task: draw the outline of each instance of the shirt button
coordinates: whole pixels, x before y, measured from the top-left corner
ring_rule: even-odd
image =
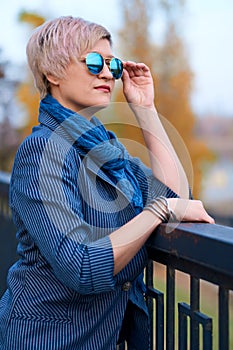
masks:
[[[131,282],[128,281],[126,282],[122,285],[122,290],[124,291],[128,291],[131,287],[132,286]]]

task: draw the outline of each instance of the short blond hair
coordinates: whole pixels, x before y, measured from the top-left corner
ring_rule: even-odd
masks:
[[[35,84],[40,93],[41,98],[44,98],[49,91],[49,84],[46,77],[49,73],[59,78],[65,78],[66,70],[71,61],[76,59],[82,55],[82,53],[92,48],[99,39],[107,39],[112,44],[111,34],[101,25],[87,21],[81,18],[69,16],[64,16],[46,22],[42,25],[36,28],[29,40],[26,48],[28,63],[34,77]]]

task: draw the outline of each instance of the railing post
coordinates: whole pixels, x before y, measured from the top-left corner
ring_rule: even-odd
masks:
[[[219,289],[219,308],[218,306],[219,312],[218,318],[219,324],[219,350],[228,350],[229,348],[229,291],[226,289],[220,286]]]
[[[175,305],[175,270],[167,265],[167,287],[166,294],[167,298],[166,309],[166,340],[167,350],[174,350],[175,348],[175,309],[174,311]]]
[[[179,303],[178,306],[178,346],[179,350],[187,350],[187,310],[189,311],[189,309],[186,304],[182,303]]]
[[[146,283],[148,291],[147,294],[147,305],[149,314],[150,324],[150,338],[151,350],[153,350],[154,336],[154,309],[153,300],[151,296],[150,298],[150,292],[153,288],[153,282],[154,274],[153,265],[153,261],[151,260],[149,260],[146,270]]]
[[[200,306],[200,283],[199,279],[197,279],[191,276],[191,288],[190,296],[191,314],[191,318],[190,322],[191,328],[191,350],[199,350],[199,324],[195,317],[195,312],[199,312]]]

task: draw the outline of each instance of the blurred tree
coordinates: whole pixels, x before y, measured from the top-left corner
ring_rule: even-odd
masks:
[[[9,118],[4,118],[4,120],[0,122],[0,170],[3,171],[7,172],[11,172],[12,168],[13,162],[17,148],[18,148],[19,142],[20,139],[19,134],[15,128],[14,128],[10,122]]]
[[[7,67],[10,63],[1,61],[0,64],[0,170],[3,171],[10,172],[15,154],[17,148],[19,143],[19,135],[17,131],[12,124],[10,116],[11,116],[13,104],[12,102],[16,87],[18,82],[13,80],[9,80],[6,76],[5,72]]]
[[[190,68],[187,56],[185,52],[185,46],[182,37],[179,33],[180,15],[184,9],[184,5],[185,1],[159,0],[155,1],[147,0],[130,0],[126,2],[121,0],[122,17],[123,19],[122,28],[119,33],[123,50],[124,57],[140,62],[145,62],[151,69],[155,83],[156,99],[155,103],[159,114],[164,116],[161,119],[182,162],[188,177],[192,183],[192,167],[194,174],[194,180],[193,189],[194,197],[199,195],[201,188],[201,166],[204,161],[212,159],[212,155],[205,145],[197,139],[194,132],[195,126],[195,116],[192,110],[190,100],[192,89],[193,74]],[[164,18],[164,32],[158,43],[152,38],[151,27],[152,19],[157,13]],[[134,134],[135,127],[125,126],[124,131],[125,135],[133,138],[138,137],[138,141],[142,143],[142,137]],[[118,92],[116,97],[118,101],[124,101],[122,93]],[[172,126],[177,130],[184,142],[182,142],[177,133]],[[189,153],[184,151],[186,145]],[[191,156],[191,163],[187,154]]]
[[[26,108],[28,115],[27,121],[25,127],[23,128],[23,132],[24,136],[30,134],[32,127],[37,124],[39,102],[40,98],[39,94],[34,85],[32,74],[28,71],[28,77],[26,81],[20,84],[18,89],[17,94],[19,100]],[[41,16],[37,14],[25,11],[24,11],[19,14],[19,21],[29,24],[32,28],[36,28],[38,26],[44,23],[45,19]]]

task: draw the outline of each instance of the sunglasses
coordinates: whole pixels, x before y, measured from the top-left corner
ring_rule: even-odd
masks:
[[[84,60],[88,69],[91,74],[97,75],[103,70],[104,64],[105,62],[108,67],[114,79],[118,79],[121,78],[123,71],[123,64],[121,60],[117,58],[114,57],[110,59],[104,59],[99,53],[95,52],[88,53],[85,60]]]

